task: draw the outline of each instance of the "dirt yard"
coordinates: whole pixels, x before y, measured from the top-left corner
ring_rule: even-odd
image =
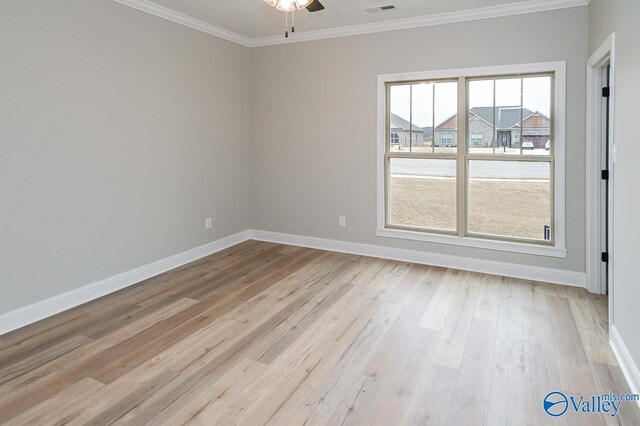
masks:
[[[543,239],[545,225],[550,224],[550,198],[548,181],[485,180],[473,179],[470,183],[468,204],[469,208],[469,231],[475,233],[490,234],[538,239]],[[456,185],[454,179],[412,178],[408,177],[391,177],[390,223],[394,225],[423,227],[447,230],[455,230]]]

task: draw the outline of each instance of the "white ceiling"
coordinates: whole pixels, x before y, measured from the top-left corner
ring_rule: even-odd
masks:
[[[509,5],[513,5],[513,10],[545,10],[586,4],[588,0],[320,0],[327,9],[319,12],[311,13],[305,10],[296,13],[296,34],[357,25],[370,24],[420,17],[426,17],[485,8],[495,9],[496,15],[513,14],[503,12],[510,9]],[[145,0],[145,4],[154,3],[179,13],[241,36],[247,39],[253,40],[276,36],[283,36],[285,25],[285,14],[269,6],[261,0]],[[365,8],[393,3],[397,8],[391,11],[369,14]],[[135,6],[136,0],[114,0],[119,2]]]

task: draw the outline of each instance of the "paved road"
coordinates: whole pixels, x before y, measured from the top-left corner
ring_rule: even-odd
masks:
[[[469,173],[470,178],[492,178],[515,179],[549,179],[549,163],[504,161],[471,161]],[[423,160],[407,159],[394,159],[391,163],[391,174],[446,177],[455,177],[455,160],[439,160],[427,159]]]

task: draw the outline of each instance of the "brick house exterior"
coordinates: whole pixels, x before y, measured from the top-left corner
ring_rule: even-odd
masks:
[[[436,127],[434,134],[435,142],[435,146],[457,146],[457,115],[454,115]]]
[[[494,112],[494,107],[474,107],[469,110],[469,120],[468,135],[470,147],[491,147],[494,140],[494,130],[493,126],[494,116],[497,123],[495,147],[503,147],[520,148],[521,140],[533,142],[535,149],[543,149],[546,141],[550,139],[550,119],[542,113],[518,107],[497,107]],[[435,146],[457,146],[457,114],[443,121],[435,129]],[[522,123],[523,134],[520,138],[521,117],[523,117]]]
[[[539,112],[535,112],[523,120],[523,140],[533,142],[535,148],[544,148],[546,141],[550,139],[550,119]],[[516,128],[519,129],[519,124]]]

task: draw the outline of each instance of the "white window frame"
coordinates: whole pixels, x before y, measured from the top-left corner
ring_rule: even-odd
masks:
[[[551,62],[431,71],[389,74],[381,74],[377,76],[377,219],[376,236],[386,237],[503,251],[561,258],[567,257],[565,228],[566,224],[565,211],[565,145],[566,61]],[[554,246],[522,242],[497,240],[465,236],[467,237],[434,233],[426,231],[414,231],[386,227],[385,161],[386,149],[386,83],[393,82],[482,77],[505,75],[530,74],[537,73],[554,73],[553,109],[554,173]],[[458,102],[466,103],[466,94],[464,90],[458,96]]]
[[[398,133],[396,132],[392,132],[391,134],[391,138],[390,143],[393,144],[400,144],[400,138]],[[395,143],[394,140],[394,135],[395,137]]]
[[[442,130],[440,141],[444,146],[448,146],[449,142],[453,147],[454,137],[454,131],[452,130]],[[446,138],[446,143],[445,141]]]
[[[484,133],[481,131],[471,131],[470,133],[469,144],[470,148],[474,142],[474,140],[478,141],[478,137],[477,137],[479,134],[480,145],[482,146],[484,143]],[[474,137],[475,135],[475,139]]]

